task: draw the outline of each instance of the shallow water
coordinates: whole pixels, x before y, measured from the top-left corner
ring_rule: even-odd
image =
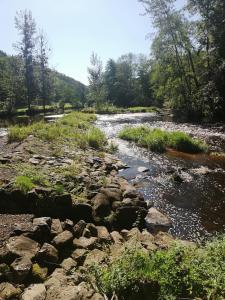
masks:
[[[225,158],[221,157],[205,155],[194,155],[186,154],[175,151],[170,151],[165,154],[160,154],[149,152],[130,143],[117,138],[118,132],[125,126],[136,126],[142,124],[155,128],[160,128],[168,130],[180,130],[188,133],[195,137],[201,138],[210,144],[210,148],[214,151],[225,151],[225,131],[223,125],[206,125],[202,126],[193,124],[179,123],[164,121],[162,116],[152,113],[139,113],[135,114],[99,115],[96,124],[105,132],[109,139],[112,139],[118,146],[117,156],[131,168],[121,171],[121,176],[123,176],[136,185],[140,191],[144,194],[146,201],[153,201],[155,206],[168,215],[173,220],[173,226],[171,233],[181,238],[194,240],[218,233],[225,232]],[[180,183],[173,181],[173,175],[174,171],[182,177],[184,181]],[[140,166],[148,167],[149,171],[144,173],[138,172]]]

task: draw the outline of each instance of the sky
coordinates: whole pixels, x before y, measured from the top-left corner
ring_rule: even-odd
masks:
[[[44,30],[47,37],[51,49],[50,60],[50,66],[61,72],[78,80],[86,84],[88,83],[87,73],[87,69],[92,51],[96,52],[101,58],[104,64],[110,58],[116,59],[122,55],[131,52],[137,54],[142,53],[148,55],[150,51],[151,38],[147,38],[148,33],[154,33],[149,16],[143,16],[144,10],[143,5],[136,0],[0,0],[0,49],[8,54],[16,54],[12,44],[20,39],[14,25],[14,19],[16,11],[27,9],[31,10],[38,27]]]

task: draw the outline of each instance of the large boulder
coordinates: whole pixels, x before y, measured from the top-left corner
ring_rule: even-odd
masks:
[[[156,233],[160,231],[168,231],[171,226],[172,228],[172,221],[166,216],[156,209],[156,208],[153,207],[148,210],[148,213],[145,219],[146,225],[146,226],[150,232]]]
[[[84,266],[90,266],[94,264],[98,264],[98,265],[104,262],[106,262],[107,258],[107,254],[105,252],[98,249],[95,249],[93,250],[88,253],[84,262]]]
[[[98,234],[98,239],[100,242],[107,243],[111,242],[111,240],[112,240],[108,230],[105,226],[96,226]]]
[[[6,248],[11,256],[20,257],[26,256],[26,257],[31,259],[36,256],[40,248],[40,245],[36,242],[29,238],[25,237],[21,235],[22,236],[15,237],[11,237],[6,244]]]
[[[51,230],[51,234],[52,236],[56,236],[58,234],[62,233],[63,229],[61,223],[59,219],[52,219]]]
[[[77,222],[73,228],[74,237],[76,238],[80,238],[81,237],[86,226],[86,222],[83,220],[79,220],[81,221]]]
[[[107,198],[111,203],[115,201],[121,201],[122,199],[122,191],[118,188],[111,188],[107,187],[109,188],[101,188],[100,192],[106,196]]]
[[[92,222],[93,218],[92,213],[92,206],[87,203],[77,203],[73,205],[71,217],[72,216],[74,220],[80,221],[78,220],[83,220],[87,222]]]

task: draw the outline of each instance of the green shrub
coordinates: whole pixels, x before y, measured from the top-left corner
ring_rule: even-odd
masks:
[[[29,177],[25,176],[17,176],[15,180],[14,186],[17,188],[19,188],[22,192],[26,194],[28,192],[34,188],[35,186],[31,179]]]
[[[91,271],[94,277],[95,284],[97,285],[99,292],[110,297],[114,294],[118,295],[118,299],[130,299],[133,294],[139,292],[139,298],[140,300],[141,288],[143,283],[151,287],[152,294],[149,294],[149,299],[181,299],[185,298],[190,299],[197,299],[220,300],[225,299],[225,237],[221,237],[209,242],[203,247],[186,246],[176,243],[166,250],[158,250],[149,254],[144,253],[135,249],[127,250],[111,264],[104,266],[99,266],[93,265]],[[153,298],[157,295],[157,298]]]
[[[140,127],[125,128],[119,133],[119,137],[126,140],[135,142],[139,145],[147,148],[152,151],[159,152],[165,152],[167,148],[171,148],[175,149],[179,151],[190,153],[198,153],[202,152],[207,151],[207,145],[203,142],[199,140],[192,139],[188,134],[181,132],[169,132],[159,129],[153,129],[142,126],[138,126]]]

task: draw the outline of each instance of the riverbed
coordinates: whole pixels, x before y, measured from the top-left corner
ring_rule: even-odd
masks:
[[[118,147],[116,154],[121,160],[130,167],[123,171],[119,174],[136,185],[143,194],[146,201],[152,202],[154,206],[170,217],[173,222],[173,228],[169,231],[174,235],[182,239],[196,240],[203,239],[210,236],[225,232],[225,158],[220,156],[209,156],[208,154],[190,155],[174,151],[170,151],[165,154],[159,154],[148,151],[133,144],[117,138],[118,132],[125,126],[129,126],[146,125],[153,128],[160,128],[168,130],[178,130],[186,132],[197,138],[201,138],[210,145],[210,150],[220,152],[225,150],[225,132],[224,128],[221,124],[213,125],[208,124],[199,126],[195,124],[177,123],[163,119],[164,117],[154,113],[137,113],[135,114],[99,115],[96,125],[104,131],[108,138],[114,142]],[[175,177],[181,178],[178,181],[174,180]]]

